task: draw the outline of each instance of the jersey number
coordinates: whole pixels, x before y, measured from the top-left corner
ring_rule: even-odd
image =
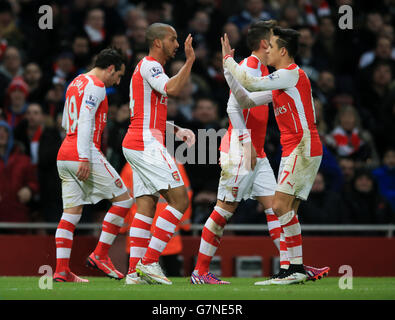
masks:
[[[78,120],[78,115],[76,99],[74,95],[70,96],[72,97],[67,97],[65,104],[65,111],[67,116],[66,119],[66,124],[67,132],[70,133],[74,133],[77,126]]]

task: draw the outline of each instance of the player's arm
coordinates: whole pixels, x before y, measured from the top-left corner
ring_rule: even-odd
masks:
[[[241,85],[250,91],[261,91],[272,90],[285,89],[293,87],[297,84],[298,78],[298,70],[295,69],[291,70],[284,69],[280,69],[266,76],[262,77],[255,77],[250,75],[238,65],[232,57],[228,56],[224,58],[224,68],[227,68],[236,80],[240,82]]]
[[[192,66],[195,60],[195,54],[192,45],[193,38],[190,33],[185,41],[184,46],[185,50],[186,62],[176,75],[169,79],[166,86],[166,91],[169,96],[178,96],[186,83],[189,77],[191,72]]]
[[[266,91],[252,92],[247,91],[233,76],[227,69],[224,69],[225,78],[231,90],[233,95],[241,108],[251,108],[256,106],[265,105],[272,102],[272,91],[270,90]]]
[[[76,174],[79,179],[83,181],[89,177],[90,171],[90,158],[91,154],[90,150],[92,142],[95,118],[96,111],[105,96],[105,88],[95,86],[92,84],[88,84],[85,89],[83,98],[81,104],[78,122],[77,141],[77,149],[80,163]]]
[[[175,136],[179,138],[181,140],[187,143],[188,147],[191,147],[195,142],[195,135],[192,130],[175,125],[173,122],[167,121],[166,122],[166,131],[174,132]]]
[[[189,34],[185,42],[185,46],[186,62],[176,75],[170,78],[165,74],[163,68],[161,64],[157,62],[146,62],[142,67],[141,72],[143,77],[149,84],[154,90],[160,93],[165,96],[178,96],[186,83],[190,75],[191,70],[195,57],[194,52],[192,46],[192,38]]]
[[[226,68],[241,85],[250,91],[260,91],[284,89],[290,88],[295,86],[298,80],[299,76],[297,69],[290,70],[284,69],[280,69],[264,77],[255,77],[250,75],[240,66],[236,63],[232,56],[235,50],[231,49],[227,35],[225,34],[223,38],[221,36],[221,41],[223,57],[224,69]]]

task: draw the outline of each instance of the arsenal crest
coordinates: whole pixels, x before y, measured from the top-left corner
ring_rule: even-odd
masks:
[[[118,178],[115,182],[115,184],[118,188],[122,188],[122,181],[119,179]]]
[[[232,194],[234,198],[236,198],[238,193],[238,187],[232,187]]]
[[[172,174],[173,178],[177,181],[180,181],[180,177],[178,171],[174,171]]]

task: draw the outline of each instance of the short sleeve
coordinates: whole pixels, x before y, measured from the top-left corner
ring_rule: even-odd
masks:
[[[169,77],[165,73],[162,66],[159,62],[155,61],[144,61],[141,67],[141,74],[144,80],[148,82],[152,89],[160,93],[165,96],[167,96],[166,87],[167,81],[168,83]]]

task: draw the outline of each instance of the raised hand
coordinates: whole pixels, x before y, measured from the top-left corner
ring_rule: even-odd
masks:
[[[228,55],[230,55],[232,57],[234,56],[234,52],[235,50],[231,48],[229,40],[227,35],[226,32],[222,38],[221,36],[221,40],[222,52],[223,58]]]
[[[184,44],[186,59],[193,62],[195,59],[195,53],[193,48],[192,45],[193,38],[192,38],[191,34],[189,34],[186,39]]]

